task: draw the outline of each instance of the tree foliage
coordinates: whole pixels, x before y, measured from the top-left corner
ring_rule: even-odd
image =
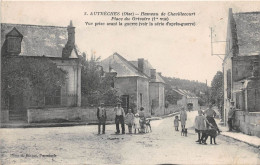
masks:
[[[205,105],[207,100],[207,96],[206,98],[208,88],[206,84],[197,81],[193,81],[187,80],[171,77],[163,77],[167,85],[166,85],[165,89],[166,101],[167,101],[171,104],[177,104],[177,100],[181,99],[182,98],[178,97],[172,89],[173,88],[181,89],[189,91],[193,93],[198,97],[199,97],[199,105]]]
[[[99,65],[100,61],[100,57],[97,57],[94,55],[91,56],[90,59],[85,59],[86,55],[84,54],[83,53],[83,57],[79,58],[81,59],[82,68],[81,79],[81,88],[82,96],[83,100],[82,105],[96,105],[100,103],[100,102],[104,102],[106,105],[110,105],[115,104],[117,100],[118,102],[119,96],[118,98],[117,92],[112,86],[112,85],[114,81],[114,75],[108,73],[104,73],[101,66]]]
[[[224,100],[222,99],[224,99],[223,86],[223,73],[219,71],[218,71],[214,77],[211,83],[210,97],[210,101],[212,104],[216,104],[219,108],[221,106],[223,107]]]
[[[54,62],[47,58],[23,57],[2,57],[2,67],[1,71],[2,77],[1,83],[2,87],[2,97],[6,99],[10,96],[15,95],[22,95],[28,97],[32,96],[34,92],[35,93],[41,92],[45,94],[48,94],[52,92],[56,89],[60,87],[65,83],[66,77],[66,72],[59,68],[57,66]]]

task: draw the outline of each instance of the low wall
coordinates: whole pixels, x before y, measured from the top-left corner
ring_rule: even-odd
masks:
[[[182,106],[175,104],[177,105],[171,104],[170,103],[166,109],[165,107],[165,114],[163,115],[166,115],[176,112],[180,111]]]
[[[0,123],[5,123],[9,121],[9,111],[7,110],[1,110],[0,113],[1,111],[0,118],[1,116],[0,120]]]
[[[252,135],[255,136],[260,137],[260,112],[253,112],[247,113],[243,111],[236,111],[235,114],[234,126],[236,127],[242,132],[248,135]]]
[[[95,123],[97,122],[97,108],[95,107],[66,107],[62,108],[58,108],[38,109],[28,109],[27,111],[28,119],[28,123],[47,122],[68,122],[73,121]],[[111,108],[106,108],[107,110],[107,121],[114,121],[114,108],[110,107]]]
[[[33,123],[44,122],[48,123],[55,122],[79,122],[96,123],[97,121],[97,108],[95,107],[64,107],[62,108],[54,108],[34,109],[28,109],[27,111],[28,123]],[[176,105],[169,105],[169,107],[164,109],[164,114],[159,114],[156,116],[161,116],[169,114],[180,110],[180,106]],[[114,111],[114,107],[106,107],[107,113],[107,121],[114,121],[115,117]]]

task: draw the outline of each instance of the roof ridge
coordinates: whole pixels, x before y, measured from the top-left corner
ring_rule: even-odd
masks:
[[[16,26],[14,25],[25,26],[29,27],[27,26],[41,27],[45,27],[58,28],[68,28],[65,26],[58,26],[44,25],[39,25],[25,24],[20,24],[6,23],[1,23],[1,25],[11,25]]]
[[[127,60],[122,56],[116,52],[112,55],[116,55],[125,62],[136,70],[138,74],[142,76],[142,75],[148,78],[149,78],[146,74],[142,73],[139,72],[138,68],[134,66],[131,62]]]
[[[254,11],[250,12],[244,12],[232,13],[235,14],[260,14],[260,11]]]

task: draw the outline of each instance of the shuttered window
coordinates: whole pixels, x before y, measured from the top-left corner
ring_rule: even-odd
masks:
[[[21,38],[17,37],[8,37],[7,42],[7,51],[10,53],[20,53],[21,51]]]

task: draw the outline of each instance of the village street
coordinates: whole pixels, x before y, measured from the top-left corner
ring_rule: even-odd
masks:
[[[181,136],[180,132],[175,132],[173,126],[173,118],[171,117],[160,120],[156,120],[151,122],[153,133],[133,135],[126,134],[124,135],[114,135],[115,125],[108,125],[107,130],[105,135],[97,135],[97,126],[95,125],[68,127],[42,128],[30,128],[0,129],[1,139],[0,144],[1,160],[0,164],[85,164],[151,164],[162,164],[166,163],[185,164],[260,164],[260,160],[259,149],[250,146],[244,143],[222,136],[217,137],[217,145],[210,145],[208,140],[208,145],[204,145],[196,144],[197,136],[194,132],[193,125],[194,118],[197,112],[188,112],[188,119],[187,123],[188,131],[188,137]]]

